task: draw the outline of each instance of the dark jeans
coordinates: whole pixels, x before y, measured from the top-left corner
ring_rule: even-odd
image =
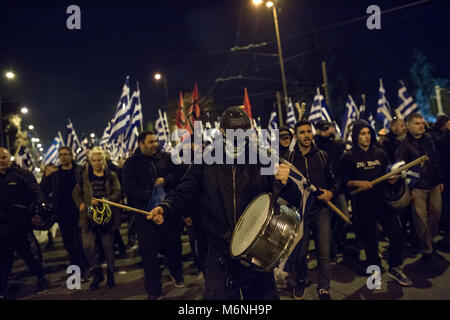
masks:
[[[240,300],[242,291],[242,297],[246,300],[279,300],[279,297],[274,278],[273,272],[268,273],[256,271],[248,267],[243,266],[238,260],[234,260],[210,247],[208,249],[205,264],[205,287],[204,300]]]
[[[167,224],[157,225],[151,221],[148,221],[144,215],[136,215],[136,227],[139,244],[139,250],[142,257],[145,277],[145,286],[148,293],[154,295],[160,295],[162,286],[161,281],[161,273],[160,264],[158,258],[158,253],[161,252],[161,246],[164,246],[164,252],[168,259],[168,266],[170,273],[177,281],[183,279],[182,268],[182,255],[181,238],[179,224]]]
[[[204,272],[204,263],[206,258],[207,250],[207,244],[204,230],[198,224],[201,222],[194,220],[191,227],[187,226],[187,230],[189,237],[190,244],[191,250],[194,260],[195,265],[200,271]]]
[[[403,265],[403,259],[404,239],[401,224],[399,217],[392,208],[387,205],[381,197],[379,200],[359,198],[355,203],[355,207],[361,227],[362,234],[361,235],[364,241],[367,260],[367,265],[376,265],[381,266],[381,261],[379,255],[378,227],[377,223],[379,223],[390,242],[389,247],[389,254],[388,263],[390,267],[397,267]]]
[[[38,278],[44,278],[44,273],[42,261],[42,257],[39,245],[31,230],[16,230],[8,234],[0,235],[0,295],[4,295],[6,292],[8,277],[14,262],[14,252],[17,251],[19,255],[25,262],[29,268],[32,274]]]
[[[107,233],[89,228],[87,229],[82,229],[81,231],[83,248],[87,259],[92,269],[100,267],[100,252],[102,249],[106,259],[108,271],[109,270],[114,272],[115,264],[114,236],[114,232]]]
[[[78,216],[71,217],[67,217],[58,219],[58,224],[62,235],[63,243],[65,248],[68,253],[70,265],[75,265],[79,266],[81,270],[86,271],[89,267],[85,254],[84,254],[81,237],[81,231],[78,225]]]
[[[346,239],[346,231],[347,223],[335,213],[331,213],[331,229],[330,256],[334,258]],[[334,198],[335,204],[348,218],[349,214],[348,208],[347,201],[345,194],[339,194]]]
[[[315,239],[314,239],[317,250],[319,279],[317,290],[322,289],[329,290],[331,274],[330,259],[330,239],[331,235],[330,222],[330,213],[328,207],[322,207],[317,210],[305,215],[304,226],[304,235],[301,241],[300,250],[296,258],[295,266],[297,274],[297,281],[305,281],[308,273],[308,268],[306,258],[310,241],[310,230],[314,231]]]

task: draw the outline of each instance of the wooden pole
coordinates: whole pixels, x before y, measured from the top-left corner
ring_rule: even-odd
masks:
[[[104,199],[93,198],[93,200],[95,200],[101,202],[123,209],[139,213],[147,215],[149,214],[149,211],[143,211],[145,210],[138,209],[120,204]]]
[[[327,201],[326,203],[330,208],[333,211],[339,215],[346,223],[350,223],[350,221],[348,217],[338,208],[330,201]],[[303,174],[293,165],[289,162],[284,159],[280,158],[279,161],[283,164],[287,165],[290,169],[296,173],[301,176],[303,176]],[[316,187],[313,188],[316,189]]]
[[[401,173],[401,172],[406,170],[414,166],[422,163],[428,160],[429,160],[428,155],[424,155],[409,163],[395,170],[391,171],[391,172],[376,179],[370,182],[374,185],[386,180],[392,177]],[[354,195],[364,190],[358,188],[358,189],[351,191],[351,195]]]

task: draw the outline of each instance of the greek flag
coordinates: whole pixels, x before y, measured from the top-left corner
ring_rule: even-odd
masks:
[[[34,167],[32,158],[29,152],[28,148],[25,147],[21,145],[15,157],[14,156],[15,163],[23,169],[30,170],[28,171],[33,171]]]
[[[139,132],[143,127],[143,121],[142,106],[140,100],[140,91],[139,89],[133,92],[131,99],[131,111],[132,109],[131,125],[126,139],[128,152],[133,151],[138,147],[138,140]]]
[[[110,149],[107,147],[109,147],[108,145],[110,137],[112,125],[112,121],[109,121],[104,131],[101,139],[99,143],[102,148],[105,149]]]
[[[390,109],[389,104],[385,96],[385,90],[383,86],[382,79],[380,79],[379,95],[377,113],[377,119],[381,122],[383,123],[383,127],[387,130],[389,129],[390,122],[392,121],[392,117]]]
[[[417,105],[418,104],[414,102],[412,97],[408,94],[405,84],[400,80],[401,85],[402,85],[398,92],[398,105],[396,109],[395,110],[396,114],[403,119],[406,119],[407,116],[415,112],[419,112],[420,111]]]
[[[60,136],[56,136],[51,145],[47,150],[44,156],[43,160],[43,164],[46,165],[53,164],[57,164],[59,160],[58,157],[58,152],[59,148],[63,146],[63,143],[59,137]]]
[[[402,178],[405,178],[408,185],[409,185],[410,189],[413,189],[420,177],[420,172],[422,167],[420,163],[418,165],[411,167],[408,171],[404,172],[402,172]],[[386,168],[386,173],[388,173],[401,167],[405,165],[406,163],[405,161],[401,160],[398,161],[390,165]]]
[[[270,145],[272,140],[272,135],[275,135],[275,130],[279,129],[278,128],[278,118],[276,110],[276,106],[274,106],[273,110],[271,113],[268,125],[267,127],[268,135],[267,137],[268,145]]]
[[[67,139],[66,146],[70,147],[72,151],[75,156],[75,162],[80,165],[84,164],[84,163],[86,159],[86,155],[87,151],[85,146],[81,144],[76,133],[76,132],[70,119],[68,119],[67,130]]]
[[[161,111],[161,110],[158,109],[158,115],[159,115],[155,123],[155,127],[157,132],[157,137],[160,145],[163,150],[166,151],[170,149],[169,146],[169,140],[166,132],[165,125],[165,120]]]
[[[117,140],[118,137],[123,134],[126,134],[128,130],[130,125],[131,115],[130,101],[129,96],[130,91],[129,82],[129,76],[127,76],[124,84],[122,89],[122,93],[117,106],[115,115],[112,121],[110,137],[109,141]]]
[[[287,111],[287,118],[286,123],[288,127],[293,128],[295,128],[294,127],[296,123],[296,118],[294,108],[294,106],[291,99],[289,97],[289,101]]]
[[[357,107],[351,95],[348,95],[348,97],[345,108],[343,122],[342,127],[344,128],[344,132],[343,139],[346,141],[350,133],[350,124],[354,121],[358,119],[358,114],[359,112]]]
[[[312,105],[308,119],[312,124],[314,124],[321,120],[326,120],[330,122],[332,121],[330,115],[328,108],[325,103],[325,99],[324,96],[320,93],[320,89],[321,88],[317,87],[317,92],[314,98],[313,105]]]

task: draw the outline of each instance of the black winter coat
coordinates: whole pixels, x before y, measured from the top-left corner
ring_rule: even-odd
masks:
[[[122,170],[122,182],[123,190],[128,200],[129,205],[138,209],[147,210],[148,204],[153,192],[155,180],[159,177],[163,177],[165,181],[164,188],[166,193],[175,187],[185,170],[185,167],[181,165],[175,165],[172,161],[170,154],[165,152],[159,152],[153,156],[145,156],[138,148],[133,156],[127,159]]]
[[[166,196],[165,200],[160,204],[165,210],[165,217],[172,215],[181,215],[186,205],[201,197],[204,208],[203,217],[203,225],[205,229],[209,245],[228,256],[233,232],[238,221],[246,208],[255,197],[262,193],[274,193],[279,194],[292,205],[299,207],[301,196],[297,187],[289,178],[287,186],[283,187],[280,182],[275,180],[273,175],[261,175],[261,166],[257,164],[243,164],[239,165],[215,164],[210,165],[202,164],[191,166],[181,180],[178,186]]]
[[[38,184],[33,174],[28,171],[13,165],[7,170],[5,175],[0,175],[0,234],[5,235],[22,228],[31,229],[31,221],[32,215],[30,209],[35,202],[42,200],[42,194]]]
[[[399,145],[395,154],[395,160],[403,160],[408,163],[426,154],[430,159],[424,163],[420,172],[420,176],[414,188],[423,189],[429,189],[436,186],[441,183],[443,183],[443,179],[441,172],[440,156],[435,144],[429,135],[425,133],[420,139],[416,139],[408,132],[407,136],[403,142]]]

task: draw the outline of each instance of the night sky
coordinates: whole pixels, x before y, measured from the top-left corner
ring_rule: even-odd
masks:
[[[177,99],[178,91],[192,92],[194,82],[198,82],[200,95],[208,94],[214,99],[218,113],[228,106],[243,104],[243,86],[248,88],[253,114],[262,118],[265,128],[274,99],[274,91],[282,89],[278,57],[264,55],[277,53],[272,12],[264,7],[255,8],[250,0],[196,1],[4,1],[0,2],[0,71],[13,70],[18,76],[14,82],[0,81],[0,96],[27,106],[31,109],[24,122],[34,124],[41,139],[49,143],[59,130],[64,134],[67,118],[71,119],[78,134],[94,132],[99,136],[113,115],[126,75],[130,75],[132,91],[139,80],[145,122],[155,120],[156,109],[165,103],[164,87],[152,78],[157,70],[167,76],[169,101]],[[334,61],[329,71],[330,82],[340,78],[347,91],[341,95],[351,94],[359,102],[361,93],[366,93],[368,109],[375,112],[378,95],[378,79],[382,76],[391,106],[395,105],[399,79],[404,79],[409,89],[411,85],[409,70],[412,63],[412,50],[416,48],[424,52],[440,78],[450,78],[450,1],[431,1],[381,15],[381,30],[367,30],[365,18],[344,24],[339,23],[367,15],[366,8],[373,3],[385,10],[413,3],[418,1],[360,1],[279,0],[279,21],[289,91],[292,98],[311,103],[317,86],[322,82],[320,61],[323,56],[332,56]],[[66,9],[71,3],[81,7],[81,30],[68,30]],[[230,51],[231,47],[268,42],[268,46],[239,53]],[[332,97],[332,112],[336,113],[344,107],[336,97]],[[225,78],[239,75],[248,78],[223,82],[214,82],[219,77]],[[340,113],[335,116],[340,124]]]

